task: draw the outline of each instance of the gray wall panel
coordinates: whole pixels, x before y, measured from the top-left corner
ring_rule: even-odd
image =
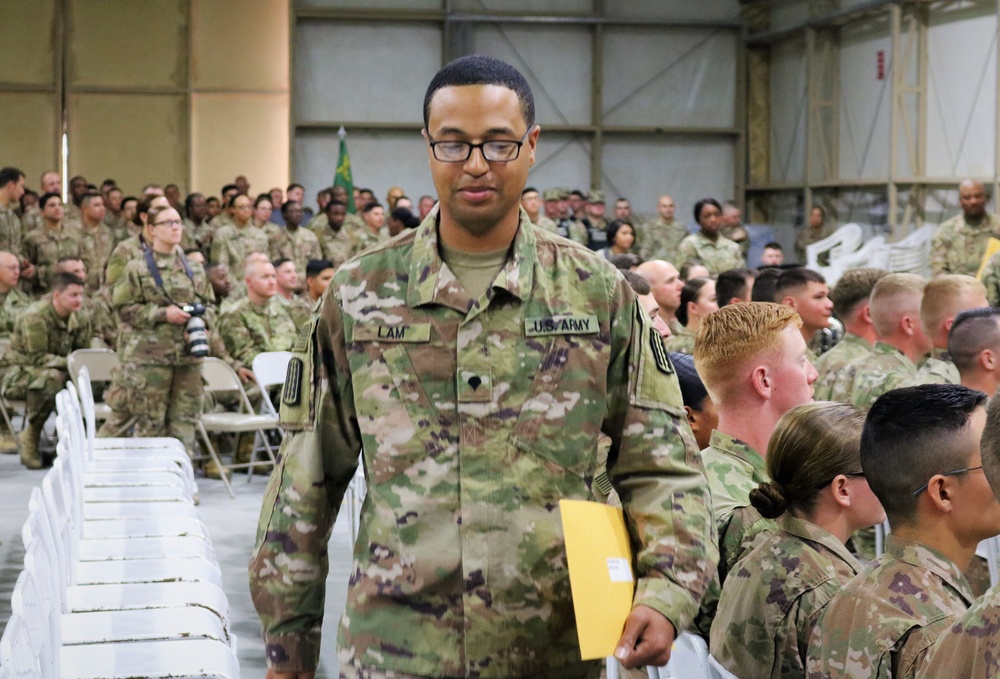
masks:
[[[717,126],[728,127],[735,125],[736,67],[737,33],[724,29],[683,30],[679,29],[610,28],[605,33],[605,59],[603,100],[606,125]]]

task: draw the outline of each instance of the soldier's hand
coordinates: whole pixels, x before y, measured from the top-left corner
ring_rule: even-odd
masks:
[[[630,669],[646,665],[661,667],[667,664],[676,632],[672,623],[659,612],[649,606],[639,605],[632,609],[626,621],[623,633],[614,654],[623,667]]]
[[[237,371],[238,376],[239,376],[243,383],[248,384],[256,382],[254,374],[251,370],[245,367],[240,367]]]
[[[315,679],[315,671],[283,672],[279,672],[269,669],[266,676],[266,679]]]
[[[36,274],[36,268],[29,260],[23,259],[21,264],[20,277],[28,279],[33,279]]]
[[[169,323],[174,324],[181,325],[185,324],[190,317],[190,314],[184,311],[176,305],[172,305],[166,308],[166,319]]]

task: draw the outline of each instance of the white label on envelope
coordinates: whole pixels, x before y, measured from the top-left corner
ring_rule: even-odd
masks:
[[[630,565],[627,559],[619,558],[607,558],[606,561],[611,582],[632,582],[633,578]]]

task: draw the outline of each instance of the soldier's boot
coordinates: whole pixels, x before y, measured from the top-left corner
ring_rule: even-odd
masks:
[[[212,479],[221,480],[222,476],[222,471],[216,464],[214,460],[209,459],[203,462],[202,467],[206,477]],[[231,477],[232,472],[226,469],[226,474]]]
[[[239,439],[234,458],[235,464],[246,464],[251,462],[256,435],[253,433],[244,433],[239,435]],[[255,464],[252,468],[252,474],[270,474],[270,465]]]
[[[19,434],[20,448],[20,461],[27,469],[42,469],[43,463],[38,447],[39,440],[42,430],[43,423],[33,422],[29,422],[23,431]]]
[[[19,450],[18,440],[11,432],[4,429],[4,431],[0,432],[0,454],[16,454]]]

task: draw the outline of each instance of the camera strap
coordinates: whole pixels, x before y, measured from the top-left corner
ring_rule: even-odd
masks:
[[[148,269],[156,284],[164,293],[167,298],[172,304],[176,304],[170,297],[166,290],[161,274],[155,261],[152,247],[147,247],[144,252],[144,255]],[[193,271],[186,257],[181,253],[174,251],[174,256],[179,257],[186,274],[196,289],[196,284]],[[195,296],[200,298],[200,296],[195,288]]]

